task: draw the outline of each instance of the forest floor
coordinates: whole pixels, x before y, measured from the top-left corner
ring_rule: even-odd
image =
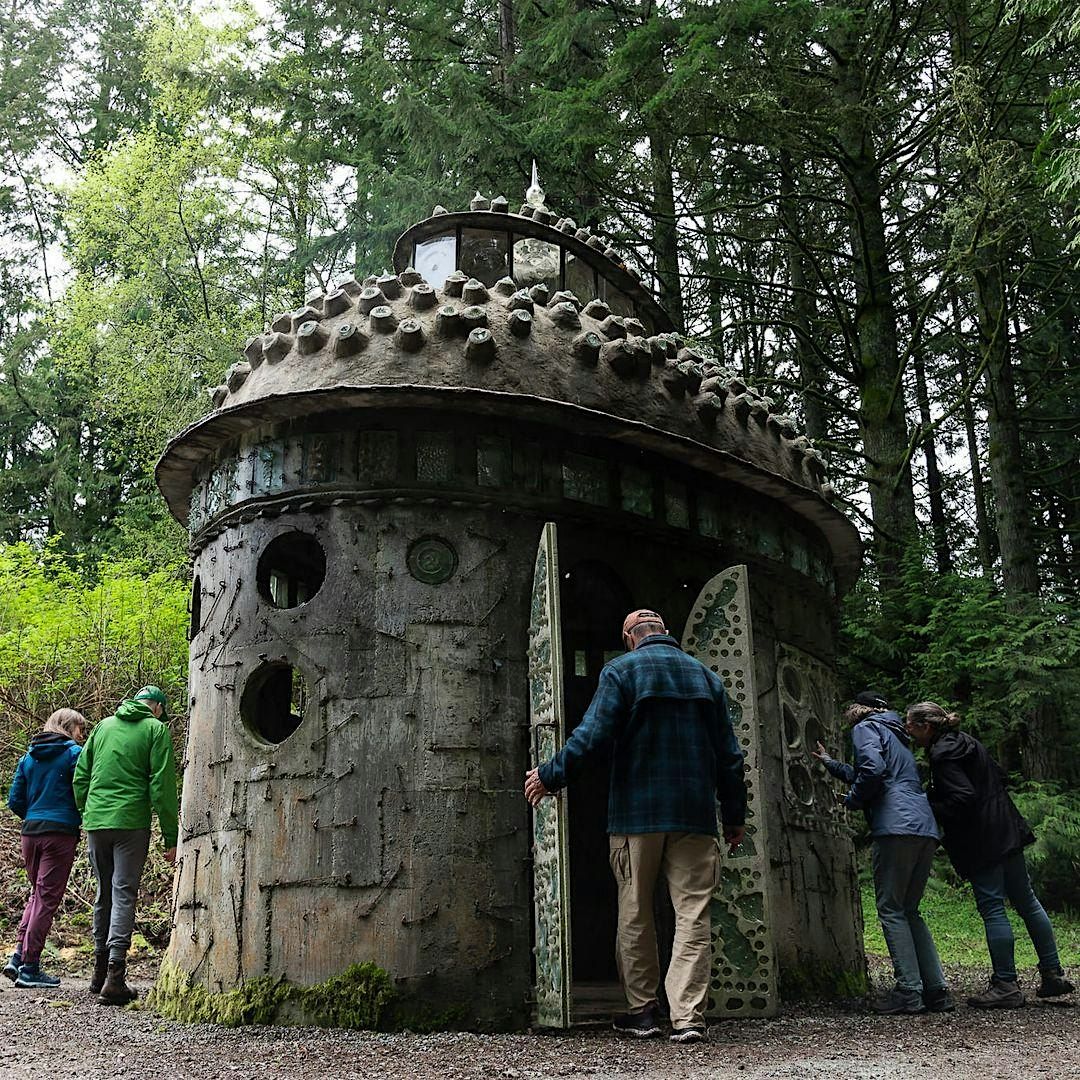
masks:
[[[711,1027],[709,1044],[694,1046],[628,1042],[601,1028],[562,1034],[505,1035],[380,1033],[276,1027],[230,1028],[169,1022],[136,1005],[122,1010],[102,1006],[88,992],[89,916],[93,885],[81,859],[46,948],[45,966],[64,980],[57,992],[24,991],[0,977],[0,1076],[7,1080],[209,1080],[213,1078],[364,1078],[368,1080],[538,1080],[587,1077],[604,1080],[700,1080],[729,1077],[762,1080],[1080,1080],[1080,1000],[1080,994],[1060,1005],[1034,1001],[1035,958],[1023,929],[1017,924],[1017,956],[1031,1003],[1022,1010],[985,1013],[962,1006],[956,1013],[902,1018],[877,1018],[860,1003],[785,1005],[776,1019],[719,1022]],[[951,889],[934,881],[923,904],[957,997],[983,987],[985,947],[981,923],[968,890]],[[130,967],[131,983],[146,995],[168,934],[170,871],[152,864],[145,879]],[[10,946],[25,894],[25,876],[7,853],[18,850],[17,834],[7,837],[0,819],[0,946]],[[880,987],[888,983],[887,963],[868,885],[863,891],[867,951],[873,980]],[[1053,915],[1063,962],[1075,973],[1080,966],[1080,920],[1060,913]]]
[[[956,1013],[902,1018],[875,1017],[861,1007],[839,1008],[834,1005],[786,1006],[776,1019],[722,1022],[711,1027],[708,1044],[680,1047],[664,1040],[632,1044],[600,1028],[565,1034],[504,1035],[380,1033],[276,1027],[230,1028],[169,1022],[135,1006],[123,1010],[101,1006],[88,992],[86,975],[65,976],[61,990],[46,993],[20,990],[0,979],[0,1074],[8,1080],[94,1080],[125,1077],[149,1080],[209,1080],[213,1078],[385,1078],[389,1080],[539,1080],[551,1077],[602,1080],[699,1080],[730,1077],[751,1080],[1024,1080],[1080,1080],[1080,1008],[1031,1001],[1025,1009],[987,1013],[961,1006]],[[971,992],[981,980],[981,972],[952,970],[949,975],[956,992]],[[134,965],[134,984],[145,993],[153,975],[153,960]],[[1029,970],[1023,980],[1031,991],[1035,976]]]

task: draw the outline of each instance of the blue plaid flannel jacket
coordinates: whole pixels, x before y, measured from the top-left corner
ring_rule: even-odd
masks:
[[[725,690],[719,676],[682,651],[670,635],[650,635],[636,648],[604,666],[596,693],[586,713],[561,750],[539,768],[540,780],[549,791],[558,791],[577,776],[587,759],[609,754],[611,761],[608,833],[621,834],[678,831],[717,835],[717,798],[725,826],[744,824],[747,797],[743,775],[744,755],[733,732]]]

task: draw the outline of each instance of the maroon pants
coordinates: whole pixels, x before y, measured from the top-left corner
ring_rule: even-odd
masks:
[[[43,946],[53,922],[54,916],[66,889],[78,842],[78,836],[57,833],[21,836],[22,855],[32,890],[32,894],[24,910],[17,934],[17,951],[21,954],[22,964],[37,965]]]

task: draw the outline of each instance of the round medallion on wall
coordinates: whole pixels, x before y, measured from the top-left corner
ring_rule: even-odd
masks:
[[[410,574],[416,579],[424,583],[435,585],[447,581],[453,574],[457,567],[458,559],[454,547],[447,541],[439,537],[429,536],[418,539],[411,544],[407,556],[407,564]]]

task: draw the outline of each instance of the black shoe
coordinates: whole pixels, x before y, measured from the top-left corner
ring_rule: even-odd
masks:
[[[22,961],[21,955],[14,952],[0,973],[4,976],[13,981],[17,980]]]
[[[1024,1006],[1025,998],[1016,981],[1007,982],[991,976],[987,990],[980,994],[967,999],[967,1004],[972,1007],[989,1009],[994,1008],[1018,1008]]]
[[[954,1011],[957,1007],[957,1002],[945,986],[937,989],[923,992],[922,997],[923,1003],[927,1011],[938,1013]]]
[[[875,1012],[882,1015],[919,1014],[926,1011],[921,992],[895,987],[874,1002],[872,1007]]]
[[[1041,981],[1036,993],[1037,998],[1047,998],[1063,996],[1073,993],[1075,989],[1074,984],[1066,978],[1063,970],[1059,968],[1055,972],[1040,971]]]
[[[662,1032],[659,1015],[656,1006],[652,1005],[639,1012],[628,1012],[615,1017],[612,1025],[614,1030],[620,1034],[639,1039],[652,1038],[659,1036]]]
[[[674,1030],[669,1037],[671,1042],[678,1043],[695,1043],[707,1041],[707,1029],[702,1026],[691,1026]]]

